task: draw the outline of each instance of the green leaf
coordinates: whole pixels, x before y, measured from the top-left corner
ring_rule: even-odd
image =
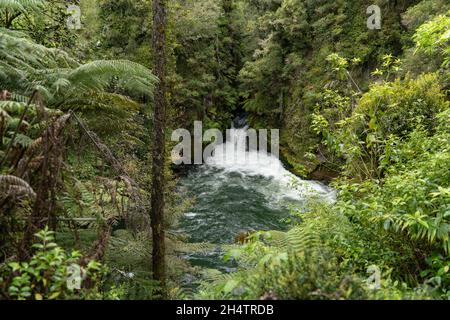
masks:
[[[227,294],[232,292],[232,290],[234,290],[238,285],[239,283],[240,282],[234,279],[228,280],[224,287],[223,291]]]

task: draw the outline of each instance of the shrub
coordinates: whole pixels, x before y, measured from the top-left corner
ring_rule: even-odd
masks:
[[[437,115],[449,108],[449,103],[440,85],[436,74],[425,74],[415,80],[409,79],[403,81],[397,80],[372,86],[369,92],[363,95],[351,116],[337,123],[338,128],[333,131],[333,139],[327,138],[335,141],[333,148],[339,149],[340,153],[346,160],[346,175],[354,177],[368,177],[377,178],[382,177],[386,168],[390,164],[393,148],[417,128],[421,128],[428,136],[435,132]]]
[[[6,298],[22,300],[28,299],[43,300],[66,299],[93,299],[102,297],[99,290],[102,278],[106,270],[100,263],[91,260],[84,266],[79,265],[82,257],[81,252],[75,251],[68,253],[54,242],[53,232],[46,228],[35,235],[40,241],[32,246],[37,250],[28,262],[13,262],[9,263],[3,272],[2,286],[6,286]],[[79,280],[79,287],[77,283]]]

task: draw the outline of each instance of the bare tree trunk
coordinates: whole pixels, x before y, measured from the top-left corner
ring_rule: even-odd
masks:
[[[166,38],[166,0],[153,0],[153,44],[154,66],[154,73],[159,79],[154,96],[154,106],[153,127],[154,125],[153,148],[152,183],[151,198],[151,223],[153,242],[152,262],[153,270],[153,278],[159,282],[161,287],[164,296],[166,283],[165,267],[165,243],[164,214],[165,202],[164,198],[165,182],[164,172],[165,164],[165,136],[166,114],[166,89],[165,76],[166,54],[165,50]]]

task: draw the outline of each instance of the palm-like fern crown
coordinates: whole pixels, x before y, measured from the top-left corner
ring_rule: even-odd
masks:
[[[47,1],[44,0],[0,0],[0,26],[4,26],[9,27],[12,25],[12,21],[16,18],[22,14],[27,13],[36,12],[42,9]]]
[[[0,79],[1,89],[28,96],[35,88],[40,92],[48,106],[65,109],[97,104],[102,105],[107,101],[111,102],[111,97],[105,91],[113,79],[118,87],[135,95],[141,95],[151,96],[157,78],[152,74],[150,70],[139,64],[124,60],[108,61],[102,60],[90,62],[86,64],[80,64],[65,52],[58,49],[50,49],[35,43],[20,32],[0,28]],[[113,101],[124,103],[128,106],[133,105],[129,99],[115,95]],[[0,5],[5,1],[0,0]]]
[[[22,12],[40,9],[44,5],[46,1],[44,0],[0,0],[0,12],[3,12],[2,13],[7,11],[11,12],[18,11]]]

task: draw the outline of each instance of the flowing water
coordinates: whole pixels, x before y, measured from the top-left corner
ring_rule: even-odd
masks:
[[[302,206],[308,198],[314,195],[331,200],[334,196],[333,191],[318,182],[304,181],[298,178],[285,169],[279,159],[269,154],[255,150],[250,150],[238,142],[245,138],[246,128],[235,130],[232,140],[216,147],[213,157],[207,159],[207,163],[192,170],[180,182],[180,189],[195,199],[195,203],[185,215],[180,224],[178,232],[188,235],[189,242],[196,243],[206,242],[217,245],[217,249],[203,254],[193,253],[186,256],[191,264],[227,272],[233,271],[234,265],[223,261],[223,252],[220,248],[220,244],[230,244],[235,243],[236,236],[245,232],[264,230],[284,230],[287,226],[285,221],[290,215],[290,206]],[[230,154],[235,147],[234,154]]]

